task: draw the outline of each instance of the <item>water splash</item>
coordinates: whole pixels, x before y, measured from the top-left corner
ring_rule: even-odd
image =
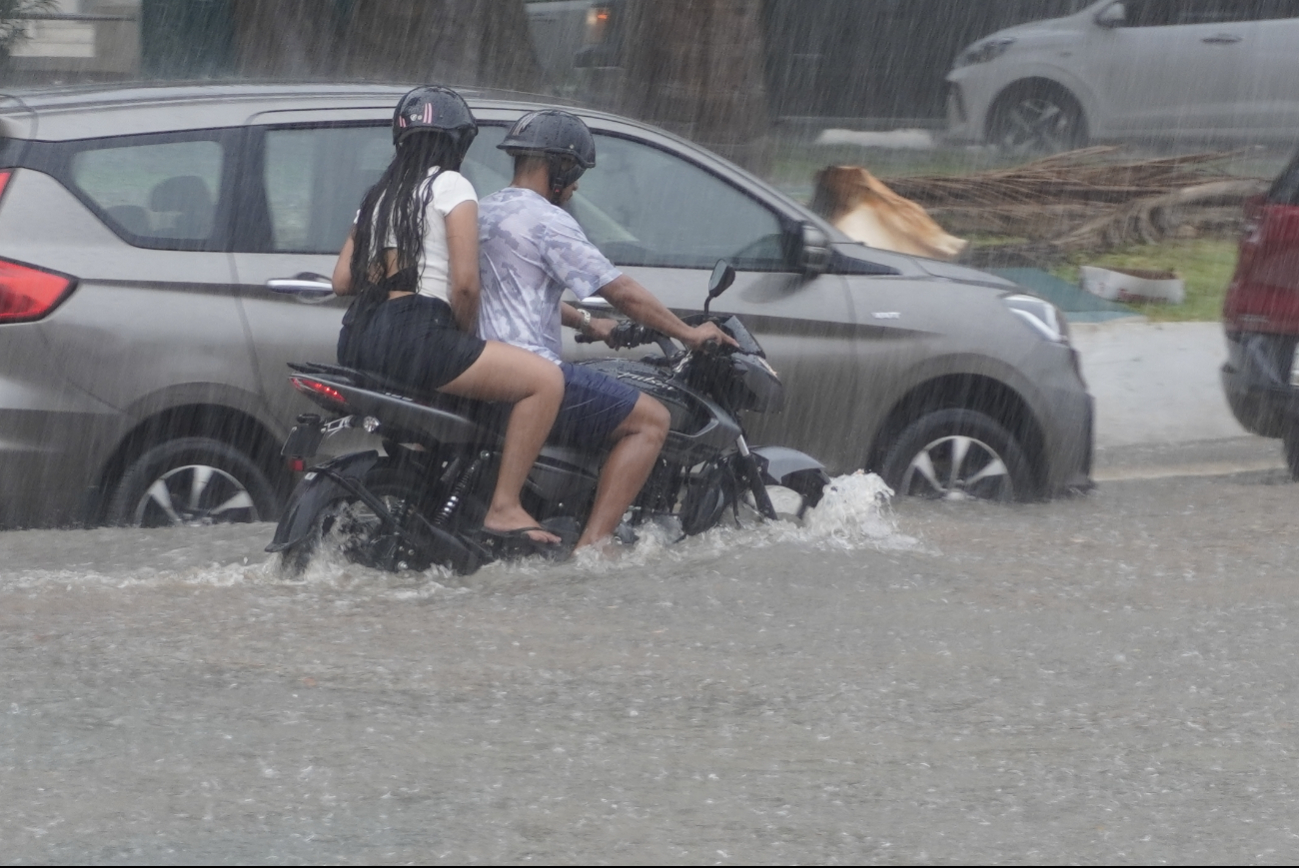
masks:
[[[916,539],[900,532],[889,505],[893,492],[878,475],[860,472],[834,478],[821,503],[800,521],[795,517],[800,501],[798,494],[776,486],[768,489],[781,521],[761,522],[752,510],[741,509],[739,527],[729,518],[713,530],[683,540],[676,524],[650,525],[637,528],[638,540],[633,547],[602,552],[582,551],[566,563],[552,565],[531,561],[491,565],[480,572],[493,576],[520,575],[539,576],[562,571],[583,576],[650,567],[660,563],[701,565],[738,551],[784,546],[813,550],[912,550],[919,544]]]
[[[89,531],[35,531],[24,541],[29,549],[45,548],[47,555],[0,569],[0,591],[90,588],[141,588],[167,586],[224,588],[241,585],[284,588],[362,598],[376,595],[398,600],[422,600],[441,594],[491,590],[534,578],[542,581],[569,580],[665,566],[674,570],[704,566],[740,552],[780,547],[810,551],[911,550],[918,540],[900,532],[889,505],[893,493],[877,475],[860,472],[834,478],[821,503],[800,521],[796,516],[800,500],[794,492],[778,487],[768,489],[781,520],[765,523],[751,509],[741,508],[739,526],[729,514],[720,527],[684,540],[676,522],[638,527],[636,545],[604,552],[584,551],[561,564],[536,559],[488,565],[471,577],[458,576],[443,568],[392,574],[348,563],[337,550],[323,550],[300,576],[290,577],[281,571],[278,556],[266,556],[260,551],[272,528],[267,524],[153,531],[102,528]]]

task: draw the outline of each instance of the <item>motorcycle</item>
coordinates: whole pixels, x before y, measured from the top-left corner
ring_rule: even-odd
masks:
[[[332,415],[327,421],[317,414],[301,414],[282,451],[292,470],[306,472],[292,494],[267,551],[279,553],[286,572],[300,573],[325,539],[337,539],[347,560],[388,571],[444,566],[464,575],[511,553],[480,532],[494,486],[508,405],[477,402],[441,394],[415,395],[375,375],[337,365],[291,363],[293,387]],[[729,509],[739,523],[741,503],[765,520],[778,518],[765,486],[780,484],[801,496],[798,518],[819,502],[829,479],[821,463],[805,454],[785,447],[748,447],[739,412],[778,412],[783,406],[783,386],[758,343],[737,317],[711,315],[708,306],[734,282],[735,270],[723,260],[713,270],[703,314],[687,318],[686,323],[716,322],[738,344],[685,351],[664,335],[637,323],[623,322],[614,328],[613,341],[621,350],[656,343],[663,354],[635,361],[614,357],[580,362],[656,398],[670,411],[670,429],[659,459],[619,530],[619,537],[634,538],[634,528],[650,521],[675,521],[683,539],[719,525]],[[548,443],[534,464],[522,493],[524,506],[545,527],[572,543],[590,512],[604,455]],[[354,449],[307,468],[326,440],[361,431],[379,439],[377,448]]]

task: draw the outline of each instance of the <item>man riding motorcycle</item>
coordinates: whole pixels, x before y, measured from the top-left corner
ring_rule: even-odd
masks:
[[[576,548],[608,541],[651,473],[668,432],[670,415],[659,401],[597,371],[561,362],[561,324],[580,329],[586,336],[611,343],[612,321],[598,320],[560,300],[566,288],[582,299],[598,294],[630,318],[695,349],[714,343],[736,344],[732,338],[710,321],[693,327],[684,323],[635,280],[621,272],[590,242],[574,218],[561,207],[572,197],[585,170],[595,167],[595,142],[583,120],[559,109],[530,112],[518,120],[498,147],[514,157],[515,173],[511,185],[479,202],[479,235],[481,285],[480,336],[530,350],[561,366],[566,387],[554,434],[561,442],[587,449],[611,448],[601,471],[593,508]]]

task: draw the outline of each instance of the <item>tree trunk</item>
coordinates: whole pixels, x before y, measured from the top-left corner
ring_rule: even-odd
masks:
[[[343,36],[344,70],[351,77],[523,90],[535,89],[540,72],[531,45],[523,0],[356,0]]]
[[[530,41],[523,0],[245,0],[232,0],[240,73],[254,77],[326,77],[534,90],[540,76]]]
[[[634,0],[627,5],[622,110],[691,139],[753,170],[763,169],[768,114],[763,69],[764,54],[761,18],[761,0]]]
[[[332,9],[316,0],[232,0],[231,11],[234,22],[234,37],[236,49],[236,68],[239,74],[255,78],[287,78],[300,79],[327,76],[336,69],[336,20]]]

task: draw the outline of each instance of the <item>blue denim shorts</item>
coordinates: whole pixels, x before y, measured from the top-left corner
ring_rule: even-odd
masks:
[[[616,428],[629,416],[641,394],[639,391],[607,375],[565,362],[561,364],[565,382],[565,391],[551,440],[558,443],[585,449],[600,449],[609,445],[608,440]]]

